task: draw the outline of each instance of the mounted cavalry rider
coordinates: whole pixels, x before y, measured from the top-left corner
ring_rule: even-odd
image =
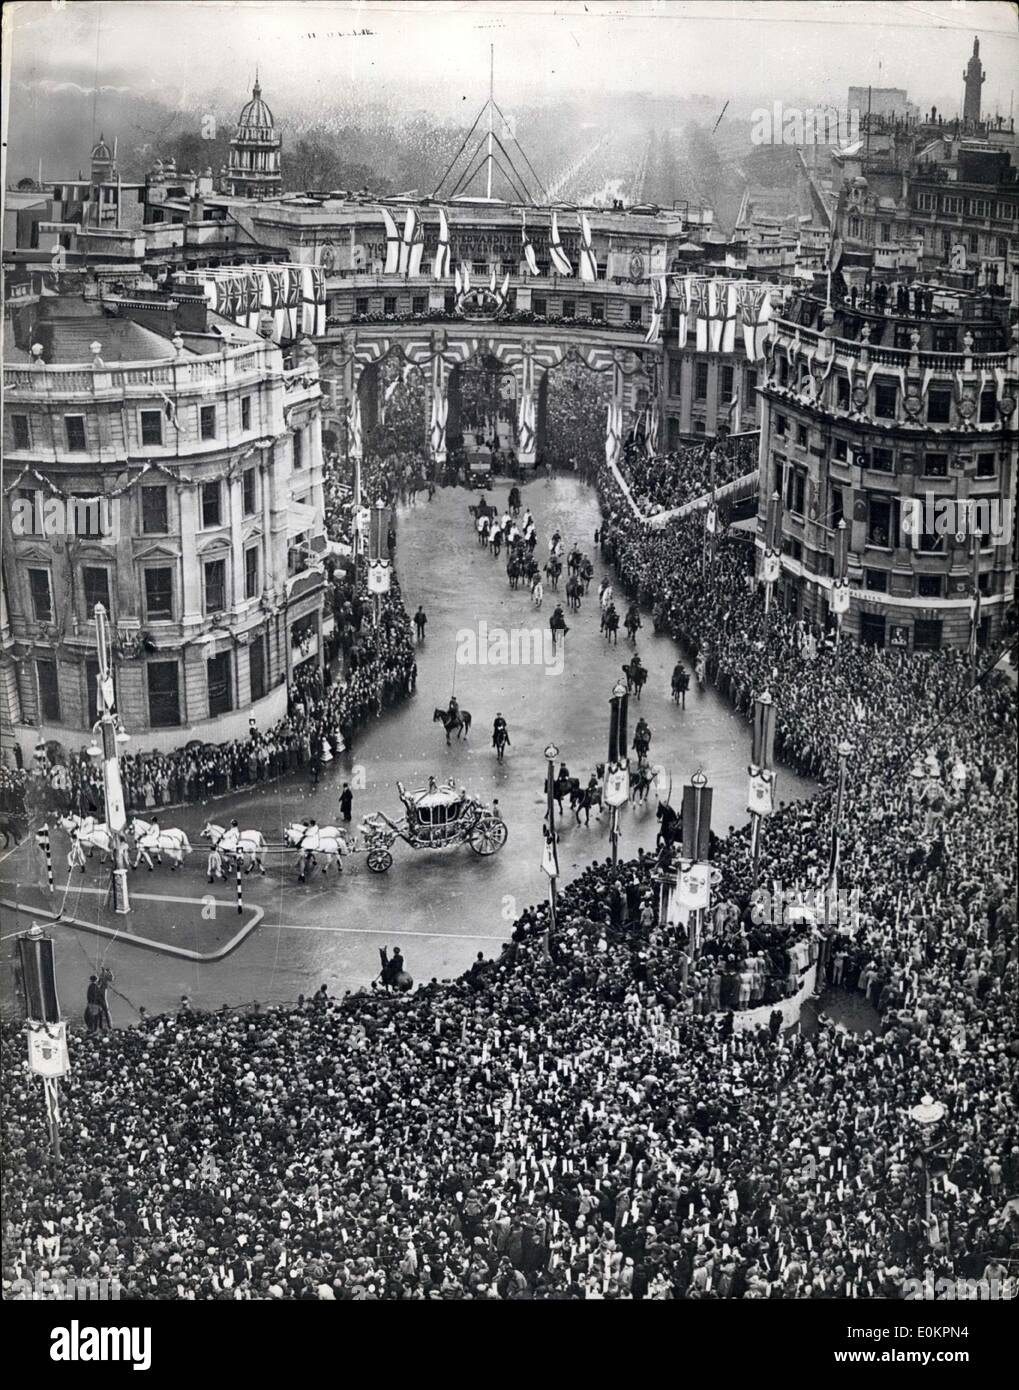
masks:
[[[494,721],[492,740],[493,746],[498,747],[500,742],[505,742],[506,746],[510,744],[507,721],[498,711]]]

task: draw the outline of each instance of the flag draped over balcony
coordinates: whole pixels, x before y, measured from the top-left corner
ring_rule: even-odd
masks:
[[[663,316],[668,292],[668,284],[666,276],[654,276],[651,281],[652,297],[652,306],[651,321],[644,341],[649,344],[654,344],[660,341]]]
[[[581,246],[579,268],[581,281],[592,283],[597,281],[597,262],[593,249],[591,228],[587,215],[580,213],[578,219],[581,235]]]
[[[399,272],[401,249],[401,238],[396,224],[388,210],[384,206],[381,210],[386,233],[386,257],[384,267],[384,274],[395,274]]]
[[[451,258],[449,229],[445,211],[439,208],[439,237],[437,250],[433,262],[433,276],[437,279],[444,278],[449,275],[451,267]]]
[[[528,236],[526,226],[526,215],[522,213],[522,242],[524,257],[529,273],[534,276],[539,276],[539,271],[533,245]]]
[[[572,276],[573,272],[571,264],[561,244],[556,212],[554,210],[551,215],[551,227],[549,251],[550,258],[554,271],[560,276]]]
[[[399,254],[398,273],[406,275],[417,273],[411,267],[418,229],[418,216],[416,210],[409,207],[406,212],[403,233],[400,241]],[[422,241],[421,250],[417,253],[418,269],[420,266],[420,260],[423,247]]]

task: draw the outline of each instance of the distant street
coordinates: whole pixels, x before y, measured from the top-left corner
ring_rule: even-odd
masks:
[[[595,577],[579,614],[571,615],[562,674],[533,666],[455,666],[457,632],[532,627],[545,631],[557,597],[547,590],[542,610],[535,614],[526,590],[510,591],[503,562],[478,547],[468,507],[477,497],[455,488],[400,512],[397,561],[408,613],[423,605],[428,617],[427,640],[418,650],[418,694],[358,734],[353,751],[327,770],[317,790],[294,780],[161,815],[162,823],[185,827],[195,849],[183,873],[138,871],[131,883],[138,892],[231,900],[232,884],[207,885],[200,830],[207,819],[261,829],[270,842],[280,843],[282,825],[305,816],[336,823],[338,794],[345,779],[355,787],[353,826],[370,810],[400,817],[397,778],[410,790],[454,776],[489,805],[496,797],[510,833],[506,847],[493,858],[480,859],[466,845],[438,854],[395,843],[393,866],[386,875],[369,874],[363,854],[347,861],[342,878],[317,876],[305,886],[297,884],[291,855],[274,854],[267,878],[245,880],[245,901],[263,907],[265,916],[247,940],[225,959],[212,965],[191,963],[70,928],[55,929],[65,1009],[76,1013],[73,982],[80,977],[82,998],[89,968],[104,960],[116,972],[115,1020],[129,1022],[126,1000],[154,1011],[172,1007],[185,992],[197,1006],[293,1000],[326,982],[333,993],[364,985],[378,972],[378,947],[398,943],[416,980],[458,974],[479,952],[495,954],[519,911],[545,894],[548,882],[539,870],[545,746],[554,741],[573,775],[584,780],[607,752],[609,694],[632,650],[622,634],[618,647],[607,646],[599,632],[597,586],[603,571],[592,539],[600,519],[595,494],[573,478],[527,485],[523,498],[536,517],[542,565],[553,530],[560,529],[568,551],[575,541],[595,562]],[[669,637],[653,637],[648,613],[636,645],[650,674],[641,704],[631,700],[630,733],[641,712],[652,727],[651,761],[671,771],[675,795],[700,766],[715,790],[713,822],[719,833],[745,820],[747,729],[713,693],[690,692],[684,713],[669,698],[671,672],[679,651]],[[154,912],[173,921],[173,940],[199,950],[210,932],[197,904],[139,902],[131,919],[103,919],[141,935]],[[608,813],[578,826],[567,808],[561,827],[560,864],[565,878],[608,851]],[[645,810],[624,810],[620,857],[653,847],[657,826],[653,794]],[[457,699],[474,717],[470,739],[448,749],[432,711],[448,703],[454,679]],[[33,873],[26,846],[0,864],[5,896]],[[512,743],[500,767],[491,748],[492,720],[498,710],[507,719]],[[80,893],[73,882],[66,911],[95,921],[97,895]],[[786,799],[809,793],[809,784],[783,770],[779,794]],[[65,840],[58,836],[57,886],[64,884]],[[501,483],[490,497],[503,506],[509,487]],[[81,883],[102,883],[89,873]]]

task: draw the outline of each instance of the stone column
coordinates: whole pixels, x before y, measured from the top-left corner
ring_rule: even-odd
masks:
[[[182,564],[182,624],[201,621],[203,615],[202,594],[202,582],[197,553],[198,511],[198,489],[184,484],[177,484]]]

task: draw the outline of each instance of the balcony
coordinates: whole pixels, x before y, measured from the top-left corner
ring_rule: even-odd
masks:
[[[208,357],[189,357],[163,362],[117,363],[99,368],[82,365],[4,366],[4,386],[6,395],[13,400],[142,398],[165,395],[175,398],[182,395],[210,395],[237,385],[279,374],[279,349],[271,343],[256,343]]]

